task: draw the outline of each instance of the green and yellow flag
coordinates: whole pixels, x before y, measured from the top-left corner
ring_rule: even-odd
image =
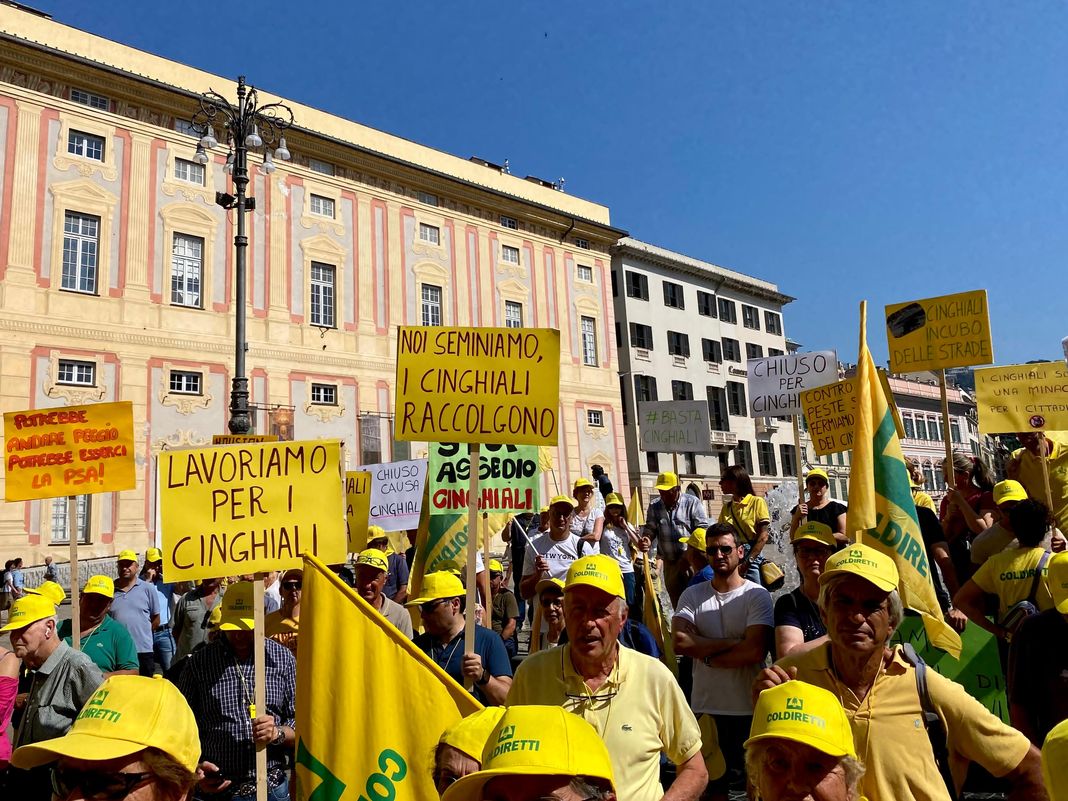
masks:
[[[856,390],[857,399],[849,489],[848,529],[867,545],[878,548],[894,558],[900,574],[899,590],[903,604],[921,615],[930,643],[959,659],[962,647],[960,636],[944,621],[935,593],[930,567],[911,493],[908,475],[894,421],[866,342],[866,302],[862,302]]]
[[[297,660],[297,801],[336,801],[361,798],[387,798],[403,801],[438,797],[426,762],[443,730],[482,706],[408,639],[317,559],[305,554],[301,623]]]

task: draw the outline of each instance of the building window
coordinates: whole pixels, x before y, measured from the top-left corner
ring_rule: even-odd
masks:
[[[442,326],[442,291],[441,287],[423,283],[421,291],[421,308],[422,326]]]
[[[315,405],[324,405],[337,406],[337,386],[332,384],[312,383],[311,388],[311,403]]]
[[[365,415],[360,418],[360,446],[362,458],[362,464],[378,464],[382,462],[381,419],[376,415]]]
[[[774,443],[763,441],[757,441],[757,452],[760,474],[767,476],[776,476],[778,473],[775,458]]]
[[[63,262],[61,285],[62,289],[92,294],[96,293],[97,277],[97,263],[100,221],[99,217],[66,211],[64,227]]]
[[[603,413],[601,410],[587,409],[587,421],[589,426],[599,428],[604,426]]]
[[[716,340],[702,338],[702,346],[703,358],[706,362],[715,363],[722,363],[723,359],[721,344]]]
[[[643,324],[630,323],[630,339],[632,347],[648,350],[653,350],[653,337],[651,327]]]
[[[335,168],[333,164],[319,159],[309,157],[308,162],[309,169],[314,172],[326,175],[333,176],[335,175]]]
[[[591,283],[593,282],[593,272],[592,267],[585,265],[577,265],[577,279],[584,282]]]
[[[181,118],[176,118],[174,122],[174,130],[180,133],[195,137],[200,140],[202,133],[198,131],[190,120]]]
[[[438,207],[439,204],[437,195],[420,191],[416,193],[416,195],[418,201],[427,205]]]
[[[697,292],[698,308],[699,315],[715,318],[717,316],[716,309],[716,300],[713,294],[698,290]]]
[[[719,297],[718,302],[719,317],[722,322],[735,324],[737,321],[736,304],[732,301]]]
[[[67,497],[60,497],[52,499],[51,531],[51,544],[69,544],[69,520],[68,516],[69,502]],[[76,531],[78,544],[89,544],[90,495],[78,495],[76,499]]]
[[[575,245],[579,248],[589,250],[590,246],[589,240],[582,238],[577,238],[577,236],[574,240]]]
[[[761,345],[752,343],[746,343],[746,355],[747,359],[756,359],[763,358],[763,349]]]
[[[950,423],[951,439],[953,443],[961,443],[961,439],[959,423],[957,419],[951,419]]]
[[[58,363],[58,374],[56,380],[58,384],[80,386],[96,386],[95,370],[97,365],[93,362],[60,359]]]
[[[707,386],[706,391],[706,397],[709,411],[710,429],[718,431],[729,431],[730,429],[725,390],[721,387]]]
[[[682,285],[664,281],[663,284],[664,302],[666,306],[673,308],[684,309],[684,297]]]
[[[929,436],[931,440],[940,442],[944,439],[941,421],[941,418],[931,417],[928,421],[928,426]]]
[[[755,307],[744,304],[742,304],[743,322],[744,327],[756,330],[760,330],[759,310]]]
[[[310,212],[313,214],[326,217],[333,219],[335,215],[335,204],[333,199],[311,193],[310,198]]]
[[[514,230],[518,230],[518,222],[516,218],[504,215],[500,215],[499,220],[502,227]]]
[[[519,328],[523,327],[523,307],[521,303],[513,301],[506,301],[504,318],[506,327],[511,328]]]
[[[205,166],[188,160],[176,158],[174,164],[174,175],[175,179],[181,181],[201,186],[205,183]]]
[[[200,308],[203,271],[203,256],[204,242],[202,238],[175,233],[172,245],[171,300],[172,305]]]
[[[419,240],[436,245],[440,245],[440,229],[436,226],[429,225],[424,223],[419,223]]]
[[[659,454],[656,452],[647,452],[646,456],[647,462],[647,471],[654,473],[659,473]]]
[[[97,161],[104,161],[104,138],[71,129],[68,134],[68,153]]]
[[[767,352],[769,357],[779,356],[784,355],[784,351],[776,348],[768,348]]]
[[[310,321],[312,325],[325,328],[335,328],[335,266],[316,262],[312,262],[311,269]]]
[[[928,436],[926,418],[921,415],[916,415],[915,420],[916,438],[920,440],[928,440]]]
[[[108,111],[110,107],[110,102],[107,97],[84,90],[71,88],[70,97],[71,101],[94,108],[99,110]]]
[[[688,382],[674,380],[671,382],[672,390],[672,400],[693,400],[692,384]]]
[[[582,316],[581,324],[583,364],[589,366],[598,366],[598,361],[596,331],[595,327],[596,323],[593,318]]]
[[[723,356],[726,361],[741,362],[741,355],[740,344],[738,340],[730,338],[722,338],[722,344]]]
[[[171,370],[169,377],[169,391],[172,393],[198,395],[202,394],[202,374],[198,372]]]
[[[517,247],[502,245],[501,252],[501,258],[502,262],[519,265],[520,263],[520,252]]]
[[[611,278],[612,290],[612,294],[613,298],[618,297],[618,287],[617,274],[612,270],[610,273]]]
[[[656,381],[655,377],[643,375],[634,375],[635,387],[635,397],[637,402],[652,401],[656,401],[658,397]]]
[[[690,353],[688,338],[687,334],[671,331],[667,331],[668,341],[668,351],[670,355],[689,357]]]
[[[782,326],[780,314],[766,310],[764,313],[765,324],[765,328],[768,333],[776,335],[782,335]]]
[[[745,389],[745,385],[739,382],[727,381],[726,386],[729,414],[737,416],[747,416],[747,409]]]
[[[914,421],[911,415],[901,415],[905,438],[911,439],[916,437]]]
[[[780,446],[780,460],[782,468],[782,476],[796,476],[795,466],[796,462],[795,445],[782,444]]]
[[[748,441],[739,440],[735,452],[735,464],[744,468],[750,475],[754,474],[750,445]]]
[[[642,300],[649,300],[648,281],[647,277],[643,274],[630,271],[626,271],[626,284],[627,296]]]

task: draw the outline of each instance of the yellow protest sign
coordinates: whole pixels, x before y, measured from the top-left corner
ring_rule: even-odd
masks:
[[[268,434],[257,435],[255,434],[225,434],[221,435],[213,435],[212,440],[212,445],[226,445],[271,442],[277,442],[279,439],[278,435]]]
[[[890,356],[890,368],[892,372],[908,372],[988,364],[993,361],[988,304],[985,289],[890,305],[886,306],[886,323]]]
[[[987,368],[974,371],[979,430],[985,434],[1026,432],[1044,430],[1068,430],[1068,366],[1062,361]]]
[[[856,406],[856,390],[855,379],[848,379],[819,387],[805,390],[800,393],[800,401],[808,427],[815,453],[821,456],[852,449]]]
[[[300,567],[302,554],[311,553],[329,563],[342,562],[346,556],[345,504],[340,443],[333,441],[307,441],[212,447],[161,453],[159,461],[159,496],[164,556],[168,576],[176,580],[204,578]]]
[[[110,492],[131,489],[136,485],[135,471],[132,402],[116,402],[4,413],[5,469],[5,501],[16,501]]]
[[[421,327],[399,328],[396,388],[396,439],[408,441],[439,441],[472,443],[549,445],[557,443],[559,395],[560,336],[557,330],[541,329]]]
[[[351,471],[345,473],[346,516],[348,551],[352,553],[360,552],[366,547],[368,532],[368,520],[370,512],[370,504],[372,481],[372,474],[368,471]]]

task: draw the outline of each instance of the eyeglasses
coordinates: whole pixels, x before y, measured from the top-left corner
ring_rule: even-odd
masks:
[[[711,554],[717,554],[725,556],[735,551],[737,547],[733,546],[722,545],[720,546],[708,546],[706,549],[706,553]]]
[[[432,773],[432,780],[439,795],[443,795],[446,789],[461,778],[445,770],[435,769]]]
[[[300,590],[302,589],[302,582],[296,582],[290,581],[288,582],[283,582],[281,586],[282,589],[291,591]]]
[[[437,607],[446,602],[447,599],[436,599],[422,604],[419,607],[420,613],[424,615],[428,614],[434,611]]]
[[[138,773],[114,773],[108,774],[56,766],[52,769],[51,776],[53,793],[60,798],[68,798],[76,789],[86,801],[121,801],[140,785],[155,778],[155,774],[150,772]]]

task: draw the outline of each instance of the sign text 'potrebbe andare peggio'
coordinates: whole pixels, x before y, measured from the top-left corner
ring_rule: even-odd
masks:
[[[396,436],[397,440],[464,442],[469,443],[551,445],[557,442],[559,398],[560,333],[551,329],[400,327],[398,334],[396,409]]]

